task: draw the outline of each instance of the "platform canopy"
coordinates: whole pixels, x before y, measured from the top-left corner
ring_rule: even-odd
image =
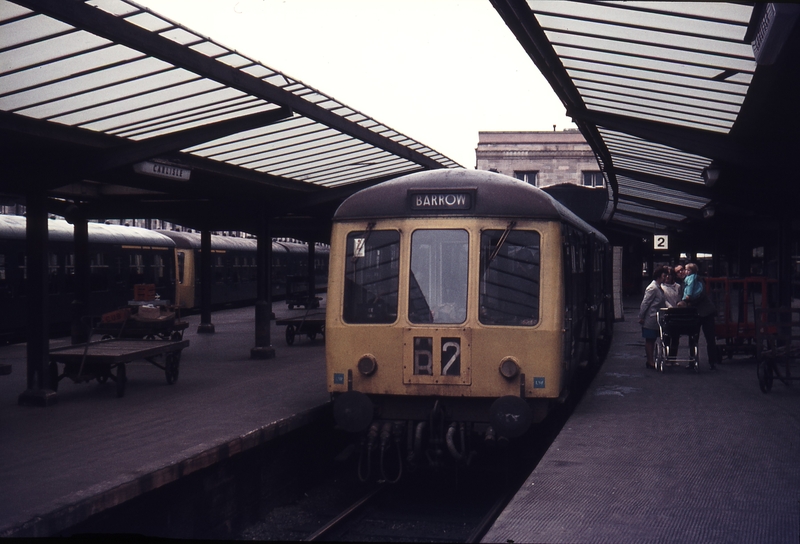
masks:
[[[0,198],[11,199],[46,191],[53,213],[78,211],[93,218],[116,217],[160,218],[199,228],[253,231],[253,222],[260,213],[284,218],[283,225],[301,226],[319,216],[329,218],[339,201],[358,188],[410,172],[460,166],[449,158],[289,76],[223,46],[127,0],[0,0],[0,140],[2,144]]]
[[[699,2],[614,2],[491,0],[493,5],[560,98],[567,111],[595,151],[615,203],[610,225],[630,231],[679,231],[709,224],[712,217],[738,220],[751,214],[793,214],[798,192],[796,156],[799,138],[800,42],[795,22],[800,5]]]

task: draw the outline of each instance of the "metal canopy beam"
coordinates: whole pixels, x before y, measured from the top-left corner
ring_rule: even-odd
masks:
[[[568,115],[584,121],[664,145],[709,158],[722,160],[734,164],[751,164],[753,159],[749,151],[734,144],[726,136],[695,129],[664,124],[652,121],[597,111],[590,111],[584,108],[568,107]]]
[[[661,226],[665,228],[669,227],[680,230],[689,228],[687,224],[682,222],[672,220],[653,216],[648,214],[629,210],[617,210],[616,214],[627,216],[651,222],[655,225]]]
[[[80,0],[13,0],[18,4],[81,28],[116,43],[122,44],[167,62],[184,68],[227,86],[289,108],[298,113],[393,154],[433,170],[443,167],[440,163],[403,145],[363,127],[291,93],[218,61],[93,7]]]
[[[640,197],[626,194],[620,197],[620,204],[627,202],[638,204],[657,209],[666,212],[683,215],[692,219],[702,219],[703,215],[702,211],[697,209],[669,203],[667,203],[656,200],[657,196],[654,195],[652,198]]]
[[[151,138],[133,143],[126,144],[119,149],[103,151],[90,159],[86,165],[87,172],[99,172],[158,156],[166,153],[175,152],[188,147],[232,134],[268,125],[292,116],[292,110],[282,107],[277,109],[223,121],[179,132]]]
[[[710,199],[711,197],[710,190],[704,185],[677,181],[671,178],[649,174],[623,168],[615,168],[615,172],[617,176],[622,176],[663,188],[681,192],[688,195]]]

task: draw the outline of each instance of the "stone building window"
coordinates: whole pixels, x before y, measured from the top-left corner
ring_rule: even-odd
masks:
[[[598,171],[582,171],[583,185],[589,187],[604,187],[604,178],[602,172]]]
[[[538,186],[538,171],[515,171],[513,176],[517,179],[521,180],[534,186]]]

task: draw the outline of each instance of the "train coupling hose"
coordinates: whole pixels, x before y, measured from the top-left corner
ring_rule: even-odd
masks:
[[[371,464],[372,452],[375,448],[375,444],[379,431],[379,425],[377,422],[373,422],[370,426],[366,441],[362,441],[362,444],[358,465],[358,474],[360,482],[365,482],[369,479],[371,472]]]

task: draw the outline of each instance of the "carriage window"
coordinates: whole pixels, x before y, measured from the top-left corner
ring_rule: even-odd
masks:
[[[487,230],[481,234],[480,320],[483,324],[500,325],[532,326],[538,324],[539,314],[540,240],[540,234],[532,231],[509,231],[505,240],[501,240],[507,231],[499,230]]]
[[[411,269],[409,279],[409,320],[413,323],[433,323],[450,324],[461,323],[466,321],[468,268],[468,233],[464,230],[417,230],[412,234],[411,251]]]
[[[101,253],[96,253],[91,256],[90,261],[90,275],[89,282],[91,291],[103,291],[108,290],[109,286],[108,281],[108,267],[106,264],[105,255]]]
[[[343,318],[347,323],[393,323],[397,317],[399,273],[399,233],[395,231],[374,231],[370,230],[348,233],[346,255]]]

